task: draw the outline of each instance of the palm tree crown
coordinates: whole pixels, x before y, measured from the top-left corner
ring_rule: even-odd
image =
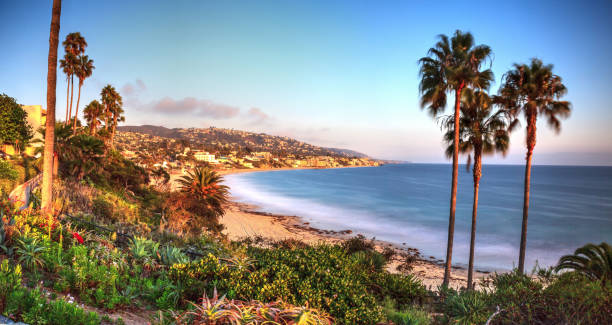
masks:
[[[493,103],[489,95],[483,91],[467,89],[462,95],[460,125],[460,134],[459,151],[462,153],[469,153],[489,155],[497,152],[506,153],[509,147],[509,134],[507,130],[507,125],[503,110],[499,110],[493,114]],[[447,116],[444,121],[444,126],[448,130],[445,134],[444,139],[448,146],[446,150],[446,156],[452,157],[454,146],[453,141],[454,137],[453,122],[453,116]],[[468,155],[468,169],[471,164],[471,156]]]
[[[62,44],[64,47],[66,52],[71,54],[77,56],[85,52],[85,48],[87,47],[87,43],[84,37],[78,32],[74,32],[69,34],[68,34]]]
[[[228,187],[220,184],[223,180],[222,176],[218,175],[215,171],[208,168],[197,168],[193,171],[189,171],[186,176],[184,176],[178,180],[182,192],[190,193],[197,198],[206,200],[207,202],[216,206],[227,202],[228,191]]]
[[[75,117],[73,127],[73,133],[76,128],[76,123],[78,119],[78,111],[80,100],[81,88],[83,85],[85,79],[91,76],[95,68],[93,64],[93,60],[89,59],[88,55],[80,55],[78,59],[76,67],[75,72],[79,80],[79,88],[78,92],[77,103],[75,111]]]
[[[570,269],[584,274],[588,277],[594,280],[612,281],[612,247],[606,243],[601,243],[600,245],[588,244],[576,250],[573,255],[566,255],[560,258],[559,262],[556,268],[557,271],[566,269]]]
[[[427,56],[419,59],[421,80],[419,87],[421,94],[421,107],[426,107],[433,116],[440,114],[446,106],[448,92],[460,90],[469,87],[488,90],[493,79],[493,72],[489,69],[481,71],[481,67],[492,55],[491,49],[485,45],[474,45],[474,39],[471,33],[464,33],[458,30],[450,40],[447,35],[439,35],[439,40],[434,47],[430,48]]]
[[[94,100],[88,104],[84,109],[84,117],[87,122],[90,129],[90,135],[95,135],[100,124],[100,117],[102,116],[104,109],[103,105],[97,100]]]

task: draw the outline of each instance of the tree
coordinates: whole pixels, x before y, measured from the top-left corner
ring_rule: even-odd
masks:
[[[593,280],[612,281],[612,247],[606,243],[601,243],[600,245],[588,244],[580,248],[576,249],[573,255],[566,255],[561,257],[557,266],[556,267],[556,271],[570,269],[583,274]]]
[[[84,109],[84,117],[88,124],[89,128],[89,135],[96,135],[97,130],[101,123],[100,118],[104,112],[104,108],[102,104],[97,100],[92,100]]]
[[[519,272],[524,272],[529,202],[531,169],[533,151],[536,143],[536,125],[538,116],[542,115],[547,118],[548,123],[558,134],[560,130],[560,118],[564,118],[569,116],[571,108],[570,102],[559,100],[567,91],[560,77],[554,74],[552,65],[544,65],[541,60],[533,58],[530,64],[514,64],[514,68],[505,74],[496,101],[505,108],[507,113],[512,119],[509,130],[515,129],[519,122],[518,117],[522,112],[527,123],[526,132],[526,145],[527,149],[524,185],[524,194],[523,215],[518,268]]]
[[[52,17],[50,31],[48,63],[47,86],[47,108],[44,153],[42,195],[41,210],[51,212],[52,194],[53,168],[55,116],[56,93],[57,71],[57,57],[59,38],[61,7],[61,0],[53,0]]]
[[[89,59],[88,55],[81,55],[78,59],[78,63],[76,67],[76,71],[75,72],[79,80],[79,84],[77,102],[75,110],[75,118],[73,122],[73,133],[76,129],[76,122],[78,118],[78,109],[80,100],[81,88],[84,82],[84,80],[92,75],[94,69],[93,60]]]
[[[14,98],[10,97],[5,94],[0,94],[0,143],[10,144],[18,148],[23,148],[33,136],[31,128],[27,122],[27,114]]]
[[[110,141],[112,147],[113,145],[114,139],[117,123],[124,120],[124,118],[122,115],[123,111],[122,106],[122,98],[112,85],[108,85],[103,88],[101,93],[102,101],[104,108],[105,127],[110,134]]]
[[[72,77],[74,73],[74,70],[76,66],[77,57],[69,53],[65,53],[64,58],[60,60],[60,66],[62,70],[66,75],[67,87],[67,98],[66,103],[65,120],[68,124],[69,115],[69,111],[70,89]]]
[[[73,78],[78,69],[79,61],[79,56],[85,52],[85,48],[87,47],[87,43],[84,37],[83,38],[79,32],[74,32],[67,35],[66,38],[62,44],[64,47],[65,51],[68,56],[65,56],[66,64],[71,66],[68,69],[70,73],[70,102],[69,109],[66,122],[68,123],[68,118],[71,118],[74,82]]]
[[[471,152],[474,158],[473,175],[473,183],[474,187],[469,259],[467,289],[473,289],[474,252],[475,246],[476,226],[479,191],[479,184],[482,174],[482,156],[500,152],[505,154],[509,147],[509,136],[507,130],[507,125],[503,109],[494,113],[491,98],[483,91],[475,91],[471,89],[465,89],[462,95],[460,125],[459,152],[468,154],[467,169],[471,164]],[[445,140],[448,145],[446,152],[448,157],[452,157],[454,150],[454,116],[449,116],[445,122],[445,126],[448,131],[445,135]]]
[[[185,195],[182,199],[178,196],[178,200],[185,210],[205,218],[204,224],[212,231],[219,231],[223,229],[219,224],[217,219],[225,214],[223,205],[228,202],[229,191],[227,186],[221,185],[223,178],[210,168],[203,168],[197,168],[189,172],[178,180],[180,187],[180,191]]]
[[[474,40],[472,34],[457,30],[450,39],[445,35],[439,35],[439,40],[434,47],[430,48],[427,56],[419,59],[421,81],[419,87],[422,108],[426,108],[434,118],[445,109],[447,100],[447,93],[454,93],[455,97],[454,124],[454,145],[449,222],[445,272],[443,285],[448,285],[451,271],[456,202],[458,166],[459,121],[460,113],[460,102],[462,91],[467,87],[487,90],[493,78],[493,72],[489,69],[481,71],[481,67],[492,54],[491,49],[485,45],[474,45]]]

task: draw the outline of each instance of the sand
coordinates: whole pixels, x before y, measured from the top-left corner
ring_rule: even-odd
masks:
[[[276,215],[264,212],[256,206],[242,204],[231,200],[226,209],[226,214],[220,221],[225,227],[224,233],[232,240],[238,240],[250,237],[261,237],[268,240],[276,241],[286,239],[296,239],[311,244],[315,244],[323,242],[332,243],[338,243],[357,234],[353,233],[349,228],[340,232],[314,228],[297,216]],[[405,254],[415,255],[418,259],[412,264],[413,269],[409,272],[421,280],[426,287],[435,290],[442,284],[444,273],[443,261],[421,256],[418,249],[376,240],[377,249],[381,250],[385,247],[393,248],[396,252],[396,257],[388,266],[389,272],[399,272],[395,269],[399,264],[400,255]],[[467,270],[460,267],[453,267],[450,286],[454,288],[465,287],[467,282]],[[219,175],[225,175],[239,173],[301,169],[315,169],[311,167],[301,168],[262,168],[218,170]],[[475,272],[474,276],[477,281],[487,276],[487,273]],[[175,180],[182,175],[172,175],[172,188],[177,189]],[[343,168],[354,168],[352,167],[339,167]]]

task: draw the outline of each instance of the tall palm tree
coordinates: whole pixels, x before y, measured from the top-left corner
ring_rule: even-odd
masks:
[[[89,127],[89,131],[90,135],[95,135],[100,124],[100,117],[102,116],[104,109],[103,105],[97,100],[94,100],[88,104],[84,109],[84,117],[87,122]]]
[[[123,111],[122,106],[122,99],[121,95],[117,92],[113,86],[108,85],[103,88],[101,93],[102,101],[104,108],[105,127],[110,134],[110,140],[111,146],[113,146],[114,138],[116,127],[118,122],[122,121],[124,118],[122,115]]]
[[[65,53],[64,58],[60,60],[60,66],[66,76],[67,86],[67,94],[66,107],[65,116],[66,114],[65,120],[68,124],[69,112],[69,107],[71,79],[72,79],[76,65],[77,57],[70,53]]]
[[[600,245],[588,244],[576,250],[573,255],[566,255],[561,257],[555,271],[570,269],[581,273],[594,280],[608,281],[612,281],[612,247],[606,243],[601,243]]]
[[[61,0],[53,0],[52,17],[50,29],[48,63],[47,86],[47,108],[44,153],[43,174],[42,195],[41,210],[51,212],[52,204],[53,163],[54,157],[54,140],[55,118],[56,91],[57,73],[57,56],[59,40],[60,21],[61,11]]]
[[[72,65],[71,69],[72,71],[70,75],[70,103],[67,117],[71,118],[73,96],[74,80],[74,74],[76,73],[79,62],[78,61],[78,57],[85,52],[85,48],[87,47],[87,43],[84,37],[78,32],[75,32],[68,34],[62,44],[64,46],[65,52],[71,56],[68,63]]]
[[[462,94],[460,125],[459,152],[468,154],[467,169],[471,164],[471,152],[474,158],[473,175],[473,184],[474,188],[469,261],[467,287],[473,289],[474,251],[475,247],[476,226],[479,192],[479,184],[482,174],[482,156],[492,154],[496,152],[506,153],[509,147],[509,137],[503,109],[494,113],[491,98],[483,91],[475,91],[467,88]],[[454,152],[454,116],[449,116],[446,120],[445,126],[448,131],[445,135],[445,140],[449,145],[446,151],[447,156],[451,157]]]
[[[570,116],[571,102],[559,100],[562,96],[566,94],[567,90],[560,77],[554,74],[552,65],[544,65],[541,60],[534,58],[530,64],[514,64],[513,69],[505,73],[499,93],[495,100],[506,109],[509,116],[513,119],[510,125],[510,131],[518,125],[518,116],[523,113],[526,123],[526,145],[527,149],[524,185],[524,197],[523,214],[518,269],[520,273],[524,272],[530,187],[531,168],[533,151],[536,143],[536,123],[539,115],[546,117],[549,124],[558,134],[561,124],[559,119]]]
[[[93,64],[93,60],[89,59],[88,55],[81,55],[78,59],[78,63],[76,67],[76,74],[79,80],[79,84],[77,102],[75,110],[75,118],[73,124],[73,133],[76,129],[76,122],[78,118],[78,109],[80,101],[81,88],[83,84],[85,79],[91,76],[95,68]]]
[[[494,75],[490,69],[481,70],[481,66],[491,57],[491,49],[485,45],[475,45],[472,33],[457,30],[451,38],[445,35],[439,35],[439,41],[428,52],[428,56],[419,59],[421,81],[419,87],[421,98],[421,108],[427,108],[433,117],[441,113],[446,106],[447,98],[447,93],[454,93],[455,97],[454,124],[454,146],[449,223],[445,272],[443,284],[448,286],[451,270],[457,188],[458,162],[459,124],[461,93],[467,87],[488,90]]]

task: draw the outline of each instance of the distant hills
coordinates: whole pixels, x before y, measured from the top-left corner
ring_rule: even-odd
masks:
[[[230,148],[233,150],[244,150],[245,148],[257,152],[261,151],[308,156],[333,156],[353,158],[370,158],[365,154],[348,149],[320,147],[287,137],[270,135],[263,133],[259,133],[229,129],[211,127],[207,128],[167,128],[162,126],[146,125],[139,126],[118,126],[118,132],[131,132],[166,138],[183,139],[190,141],[195,144],[206,147],[219,147]]]

